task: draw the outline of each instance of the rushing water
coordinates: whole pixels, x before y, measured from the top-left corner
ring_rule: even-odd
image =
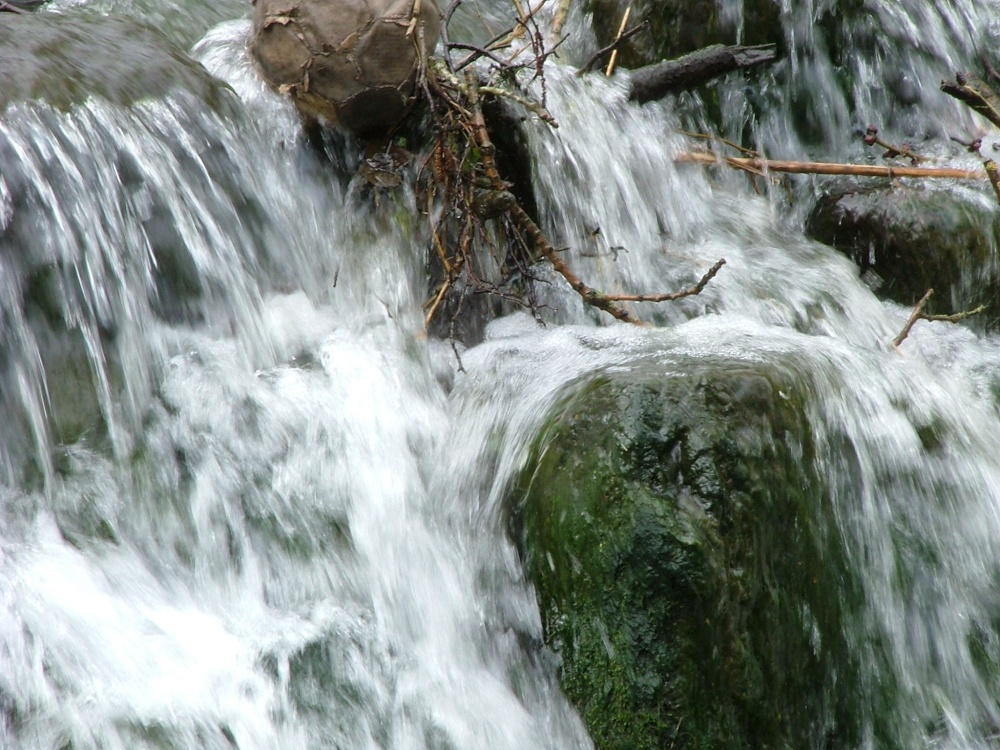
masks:
[[[922,324],[898,354],[888,345],[909,311],[875,299],[843,256],[804,239],[782,200],[755,197],[743,182],[675,167],[678,121],[669,103],[630,107],[621,80],[581,79],[554,65],[548,75],[550,105],[562,128],[528,125],[540,212],[582,275],[608,289],[654,292],[689,284],[721,256],[729,263],[701,296],[641,313],[661,327],[600,326],[572,293],[556,285],[545,293],[547,327],[520,313],[496,322],[484,344],[460,352],[422,335],[426,233],[408,196],[374,212],[358,202],[332,165],[305,144],[290,106],[264,88],[247,57],[243,4],[92,0],[91,10],[147,18],[230,86],[213,108],[182,92],[121,105],[94,98],[64,109],[41,103],[13,104],[0,119],[0,747],[15,750],[146,748],[587,748],[586,730],[557,687],[554,660],[533,646],[542,638],[538,612],[498,513],[506,482],[521,465],[546,410],[572,383],[605,369],[651,360],[669,372],[687,362],[769,361],[793,370],[820,395],[809,417],[852,563],[863,571],[868,608],[851,635],[859,654],[872,653],[863,693],[882,681],[902,685],[888,722],[898,746],[987,747],[1000,720],[1000,698],[975,666],[968,640],[994,630],[1000,610],[999,342],[960,327]],[[769,82],[765,97],[810,89],[808,107],[824,106],[822,149],[849,150],[848,131],[882,113],[921,135],[972,121],[951,103],[928,104],[936,82],[1000,37],[996,0],[878,4],[844,28],[847,42],[872,53],[851,58],[853,89],[837,84],[835,62],[810,29],[830,3],[785,4],[789,58]],[[761,144],[801,154],[815,134],[800,133],[784,108],[753,123]],[[498,1],[456,20],[470,34],[505,17]],[[585,15],[574,12],[566,58],[582,55],[590,41]],[[730,85],[721,100],[737,131],[753,116]],[[874,85],[888,74],[916,92],[902,104]],[[931,426],[940,448],[929,454],[920,441]],[[53,6],[68,12],[86,2],[59,0]],[[727,0],[724,11],[739,20],[741,5]]]

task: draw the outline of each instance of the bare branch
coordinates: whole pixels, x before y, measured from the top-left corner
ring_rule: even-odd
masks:
[[[624,13],[614,41],[619,41],[623,35],[627,27],[632,11],[632,5],[628,5]],[[610,77],[613,73],[616,65],[618,54],[618,50],[616,47],[612,52],[605,73],[605,77]]]
[[[628,30],[618,37],[610,44],[599,50],[591,56],[585,64],[578,69],[576,75],[580,76],[587,72],[602,58],[606,55],[618,49],[626,41],[634,36],[648,27],[648,21],[642,21],[642,22]]]
[[[986,311],[986,305],[981,305],[972,310],[951,314],[935,315],[924,313],[924,309],[928,301],[933,294],[933,289],[929,289],[915,307],[901,331],[892,341],[893,348],[898,348],[907,337],[914,324],[919,320],[925,320],[935,322],[942,322],[957,323]]]
[[[608,299],[615,301],[642,302],[655,302],[674,301],[686,297],[700,294],[708,283],[726,263],[725,259],[719,259],[712,267],[696,284],[686,289],[677,292],[651,295],[607,295]]]
[[[982,179],[987,176],[983,171],[949,168],[909,167],[774,160],[756,158],[718,157],[714,154],[706,152],[681,152],[675,158],[677,162],[710,165],[721,163],[737,169],[802,174],[843,175],[877,177],[893,179],[903,177],[926,178],[968,179]]]
[[[631,72],[631,88],[629,98],[640,103],[660,99],[669,94],[691,89],[726,73],[772,62],[776,57],[778,48],[773,44],[750,46],[735,46],[713,45],[673,60],[669,60],[639,68]]]
[[[923,310],[933,293],[933,289],[928,289],[927,291],[917,304],[909,317],[900,333],[892,340],[892,345],[898,348],[908,335],[914,324],[921,318]]]
[[[965,103],[996,126],[1000,127],[1000,97],[983,81],[969,73],[956,73],[956,81],[941,81],[941,90],[947,94]]]

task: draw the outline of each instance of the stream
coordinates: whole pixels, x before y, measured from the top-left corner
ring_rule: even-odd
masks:
[[[393,198],[396,211],[374,209],[351,188],[358,144],[332,137],[319,149],[304,136],[293,106],[264,86],[247,52],[249,4],[234,0],[53,0],[48,8],[65,15],[143,20],[198,63],[172,58],[123,25],[117,48],[95,46],[86,85],[106,93],[91,97],[66,83],[44,101],[14,101],[0,116],[0,747],[4,750],[419,750],[592,748],[586,727],[558,684],[558,658],[545,648],[535,593],[505,532],[504,498],[553,406],[587,378],[641,361],[673,372],[687,363],[775,362],[811,385],[810,427],[850,564],[861,573],[866,608],[847,639],[868,668],[861,691],[888,680],[899,687],[892,705],[875,706],[863,747],[990,748],[1000,745],[1000,692],[979,666],[972,639],[1000,658],[1000,338],[987,326],[920,322],[897,351],[891,344],[911,309],[876,297],[847,256],[806,238],[802,224],[822,185],[815,177],[754,191],[745,176],[675,164],[686,123],[708,121],[710,104],[691,94],[641,106],[628,103],[624,79],[573,75],[596,46],[587,14],[573,8],[564,52],[547,66],[547,98],[559,130],[531,118],[524,123],[541,223],[579,275],[598,288],[650,294],[690,286],[720,257],[728,262],[700,296],[635,309],[650,326],[632,327],[601,317],[556,277],[540,270],[541,321],[521,310],[497,319],[471,347],[425,335],[427,225],[405,188]],[[872,121],[917,143],[982,129],[972,114],[937,93],[938,82],[1000,47],[1000,0],[933,0],[855,3],[868,9],[843,24],[843,40],[859,49],[845,68],[813,33],[835,0],[781,1],[786,56],[751,96],[752,79],[725,80],[714,90],[728,139],[751,131],[757,148],[778,158],[865,159],[857,131]],[[470,0],[456,16],[451,37],[486,38],[508,15],[502,0]],[[100,82],[132,59],[155,95]],[[989,208],[1000,211],[985,184],[928,186]],[[0,13],[0,85],[25,63],[3,58],[5,13]],[[718,0],[719,12],[740,22],[742,0]],[[958,152],[953,164],[975,167],[975,157]]]

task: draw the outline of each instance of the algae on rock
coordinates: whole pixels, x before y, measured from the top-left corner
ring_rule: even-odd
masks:
[[[698,363],[681,376],[641,369],[594,379],[554,411],[513,494],[510,527],[538,595],[546,641],[560,656],[562,687],[579,708],[599,750],[682,748],[823,747],[831,738],[848,747],[857,739],[862,697],[853,693],[855,670],[842,626],[862,595],[854,572],[848,569],[821,478],[812,469],[805,386],[777,368],[740,363],[710,368]]]

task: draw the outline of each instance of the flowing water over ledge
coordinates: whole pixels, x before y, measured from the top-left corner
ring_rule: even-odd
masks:
[[[1000,726],[1000,698],[975,665],[969,638],[983,635],[994,652],[1000,603],[1000,429],[997,339],[962,328],[923,324],[898,354],[888,345],[909,312],[874,298],[845,257],[803,238],[779,201],[753,196],[743,182],[675,168],[676,118],[669,103],[628,107],[620,81],[582,80],[557,67],[547,77],[560,131],[529,125],[539,210],[550,233],[572,248],[573,267],[600,288],[650,292],[689,284],[721,256],[729,263],[703,295],[642,314],[662,328],[600,327],[571,292],[556,285],[545,292],[547,327],[515,314],[492,325],[486,343],[462,352],[423,337],[425,235],[409,196],[378,213],[357,204],[332,167],[305,144],[290,106],[265,90],[246,57],[242,4],[57,1],[55,6],[142,17],[160,28],[225,83],[212,106],[184,90],[140,100],[13,104],[0,119],[0,747],[20,750],[110,748],[587,748],[592,743],[558,685],[554,657],[542,649],[539,613],[499,514],[502,497],[553,404],[597,374],[644,363],[672,374],[692,363],[768,362],[795,372],[817,396],[808,417],[851,563],[864,572],[865,615],[851,636],[859,654],[879,650],[865,679],[904,685],[891,713],[894,738],[869,738],[867,746],[992,747],[989,726]],[[877,12],[901,51],[897,68],[935,81],[999,36],[997,3],[900,3]],[[832,84],[830,60],[802,57],[810,20],[823,9],[807,4],[785,11],[796,85],[820,88],[836,116],[823,148],[848,150],[842,131],[885,105],[869,84],[886,72],[859,55],[851,97]],[[757,130],[762,142],[804,149],[790,117],[775,114]],[[915,127],[970,120],[946,103]],[[723,88],[723,105],[741,122],[735,89]],[[490,23],[504,16],[500,2],[479,8]],[[570,19],[584,45],[587,18]],[[923,450],[930,425],[939,448]]]

